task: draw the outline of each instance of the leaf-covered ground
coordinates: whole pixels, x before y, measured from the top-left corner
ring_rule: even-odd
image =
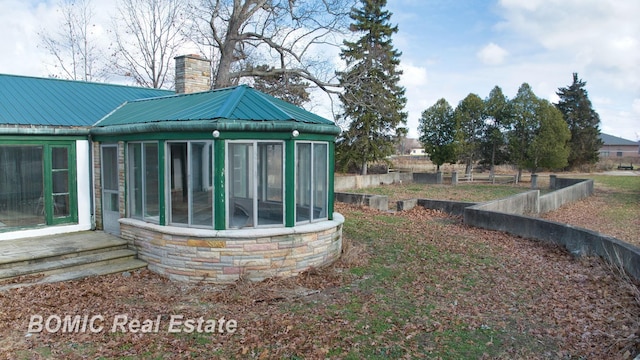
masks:
[[[640,247],[640,176],[591,176],[594,180],[596,190],[593,196],[565,206],[555,211],[543,215],[542,217],[547,219],[565,223],[593,230],[609,235],[636,245]]]
[[[638,288],[621,274],[595,259],[575,259],[562,249],[496,232],[467,227],[457,218],[421,208],[396,214],[337,204],[337,210],[345,216],[343,257],[329,268],[312,270],[295,278],[271,280],[260,283],[241,282],[227,286],[170,282],[145,270],[126,276],[119,274],[63,283],[29,287],[0,293],[0,358],[17,359],[55,358],[60,359],[177,359],[181,358],[220,359],[388,359],[392,358],[459,359],[493,358],[512,359],[593,359],[632,358],[640,352],[640,299]],[[29,319],[33,315],[102,315],[106,330],[99,332],[27,334]],[[185,319],[232,319],[238,322],[235,333],[167,333],[167,326],[172,315],[183,315]],[[110,332],[111,321],[120,313],[139,320],[162,318],[158,333]]]

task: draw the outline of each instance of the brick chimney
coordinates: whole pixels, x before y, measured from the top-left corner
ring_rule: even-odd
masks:
[[[211,90],[211,82],[210,77],[211,73],[210,66],[212,62],[196,54],[189,54],[175,57],[175,89],[177,94],[198,92]]]

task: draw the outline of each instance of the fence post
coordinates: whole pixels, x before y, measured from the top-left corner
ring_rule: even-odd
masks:
[[[554,175],[550,175],[550,178],[549,189],[553,190],[556,189],[556,181],[557,175],[553,174]]]
[[[538,188],[537,183],[538,175],[536,174],[531,174],[531,187],[532,189],[536,189]]]
[[[452,173],[452,177],[451,184],[455,186],[456,185],[458,184],[458,175],[457,171],[453,171]]]

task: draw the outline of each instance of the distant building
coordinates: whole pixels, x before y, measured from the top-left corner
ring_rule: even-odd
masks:
[[[628,158],[640,159],[640,142],[628,140],[626,139],[606,134],[600,134],[603,144],[599,152],[600,159],[630,159]]]
[[[425,151],[425,149],[421,148],[414,148],[412,149],[411,150],[410,155],[414,156],[421,155],[427,155]]]

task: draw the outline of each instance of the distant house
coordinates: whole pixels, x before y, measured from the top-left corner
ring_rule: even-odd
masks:
[[[417,156],[421,156],[426,155],[425,149],[421,148],[415,148],[411,149],[410,155]]]
[[[600,134],[603,144],[599,152],[600,159],[611,159],[615,160],[617,159],[621,160],[626,159],[640,159],[640,142],[628,140],[626,139],[606,134]]]

